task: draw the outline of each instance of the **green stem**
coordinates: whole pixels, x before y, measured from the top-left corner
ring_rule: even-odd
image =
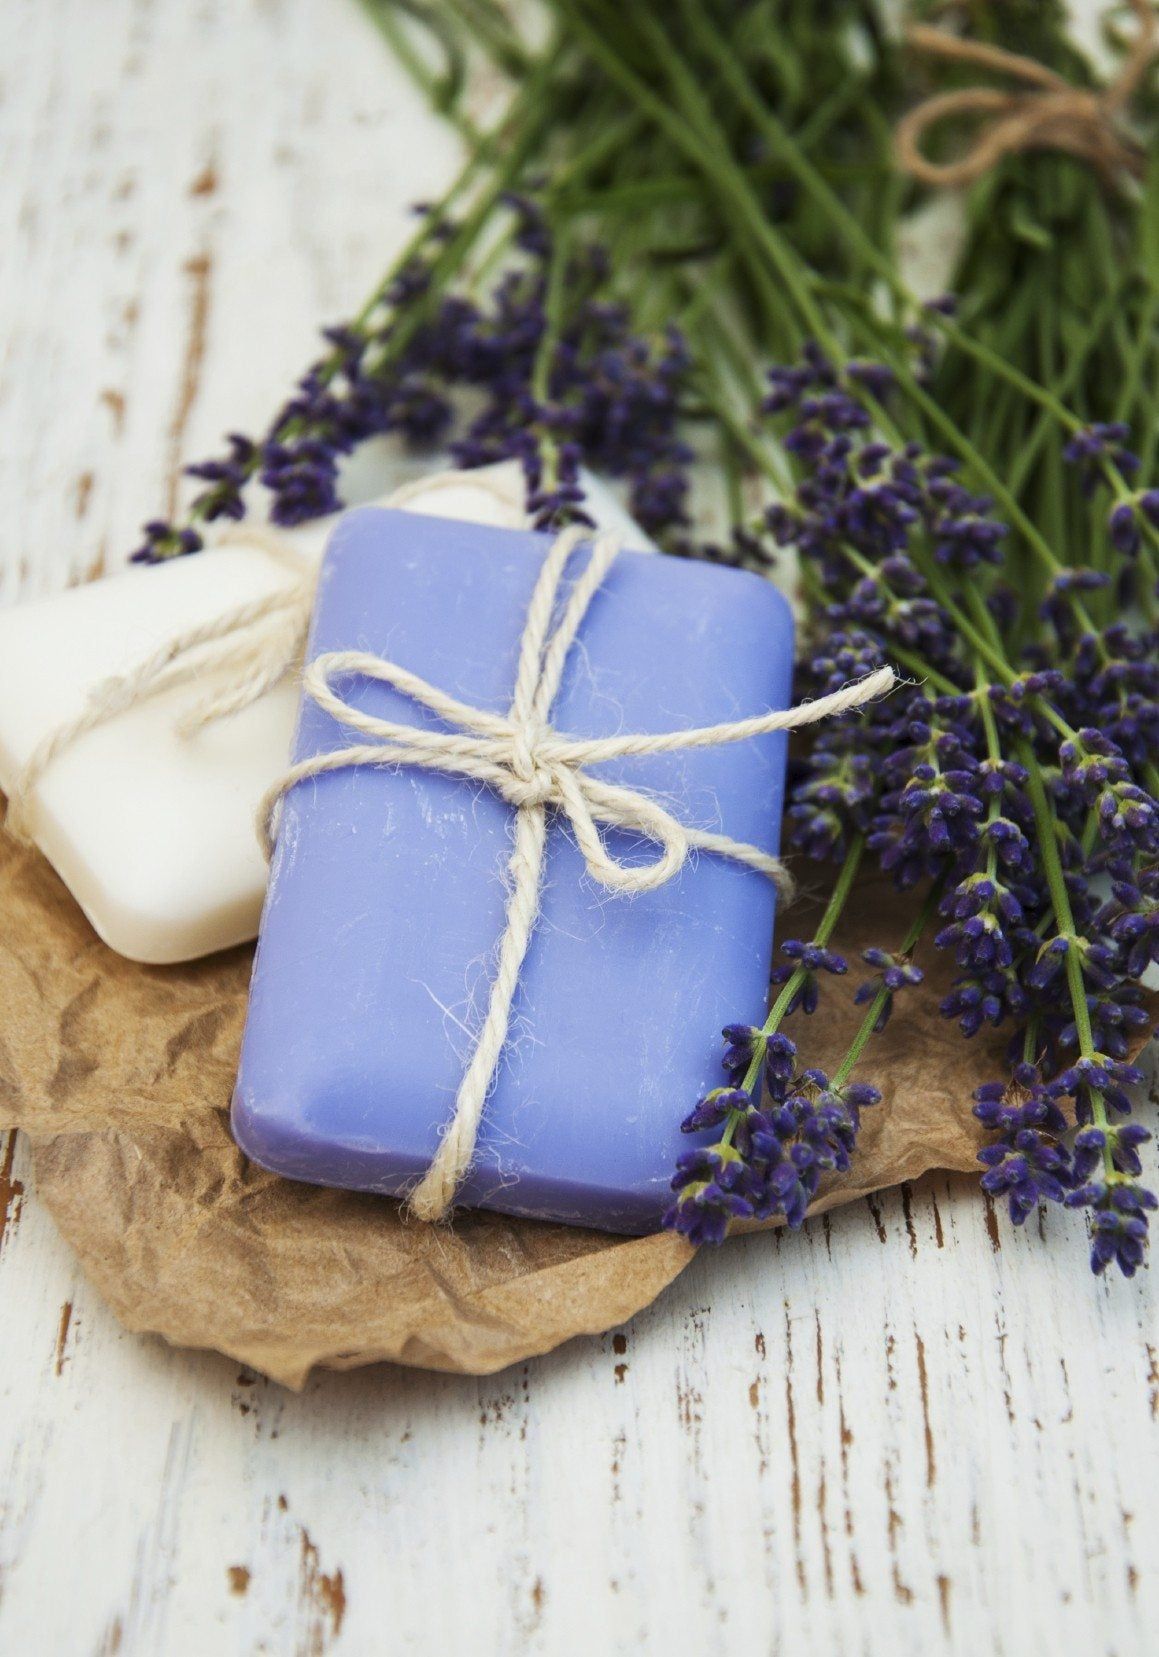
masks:
[[[583,19],[574,18],[588,48],[681,148],[710,184],[723,191],[740,214],[750,238],[765,251],[801,315],[804,325],[835,360],[841,356],[839,345],[821,315],[792,254],[769,224],[747,181],[719,140],[719,131],[685,65],[658,22],[644,14],[641,26],[681,101],[687,122],[649,91]],[[890,361],[902,390],[1001,505],[1015,528],[1052,577],[1064,568],[1038,530],[981,452],[912,375],[907,365],[893,356]],[[891,422],[881,415],[882,428],[897,438]],[[802,166],[811,173],[811,166],[801,158]],[[785,132],[785,143],[795,149]]]
[[[550,118],[550,111],[538,97],[553,72],[556,54],[549,50],[539,62],[520,99],[516,100],[518,111],[513,119],[511,110],[501,126],[502,135],[513,134],[511,145],[474,201],[469,212],[431,264],[427,297],[406,311],[392,331],[383,351],[368,368],[369,373],[378,373],[401,354],[419,327],[426,321],[433,305],[453,272],[459,268],[489,222],[496,205],[518,177],[529,156],[535,152]],[[389,284],[382,284],[359,314],[354,326],[364,326]]]
[[[1030,744],[1025,742],[1020,745],[1020,757],[1028,773],[1027,791],[1034,814],[1041,859],[1054,911],[1057,933],[1067,939],[1066,974],[1068,989],[1081,1055],[1085,1058],[1092,1058],[1096,1053],[1081,963],[1076,947],[1077,936],[1055,832],[1055,820],[1051,811],[1040,769]],[[1108,1126],[1108,1116],[1103,1096],[1092,1088],[1090,1093],[1093,1121],[1104,1132]],[[1104,1174],[1109,1184],[1117,1178],[1108,1146],[1104,1151]]]
[[[779,158],[827,215],[854,253],[907,304],[916,303],[902,282],[892,260],[876,246],[758,92],[739,58],[708,20],[700,0],[679,0],[680,8],[691,29],[714,63],[746,112],[773,147]]]
[[[426,97],[434,110],[450,122],[474,152],[481,154],[489,151],[491,140],[461,108],[459,102],[465,78],[465,67],[452,30],[438,24],[430,14],[422,14],[421,22],[435,34],[447,60],[446,72],[441,76],[430,69],[398,15],[403,8],[396,5],[396,0],[359,0],[362,8],[417,87]]]
[[[832,1080],[835,1087],[840,1087],[849,1079],[872,1035],[891,992],[883,987],[877,993]],[[932,885],[918,913],[911,923],[898,952],[899,956],[908,960],[935,912],[942,893],[942,881],[937,881]]]
[[[920,302],[904,282],[891,258],[876,246],[758,92],[739,57],[709,23],[699,0],[679,0],[681,11],[740,103],[801,185],[805,188],[853,253],[884,281],[894,298],[909,309],[920,309]],[[981,341],[970,336],[951,319],[936,312],[926,312],[930,324],[965,353],[1052,416],[1063,429],[1074,434],[1084,423],[1047,388]]]
[[[662,25],[644,13],[636,13],[649,43],[670,76],[673,86],[681,95],[682,110],[669,106],[647,86],[577,9],[576,0],[559,0],[560,8],[567,12],[575,33],[611,80],[617,83],[665,134],[712,188],[725,196],[742,219],[748,235],[762,246],[806,326],[831,354],[837,355],[837,343],[810,294],[796,260],[774,232],[720,140],[718,128],[684,64],[672,46]],[[780,301],[774,286],[771,298]]]
[[[822,947],[827,945],[837,925],[849,896],[865,849],[865,836],[859,833],[851,841],[822,917],[814,933],[813,942]],[[766,1037],[777,1030],[794,997],[803,985],[807,974],[804,968],[797,968],[785,984],[773,1005],[760,1033]],[[757,1052],[742,1084],[750,1096],[759,1079],[764,1058],[763,1043],[757,1043]]]
[[[532,371],[530,389],[536,403],[542,408],[549,400],[551,371],[562,327],[565,304],[568,251],[568,233],[565,227],[552,225],[552,248],[544,306],[545,323]],[[551,433],[541,429],[539,444],[543,467],[542,487],[549,491],[557,481],[558,445]]]

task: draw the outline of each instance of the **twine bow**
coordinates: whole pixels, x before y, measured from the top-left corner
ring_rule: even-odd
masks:
[[[412,1211],[426,1221],[444,1217],[473,1158],[481,1117],[506,1041],[518,980],[539,912],[549,808],[567,817],[590,875],[612,891],[633,895],[655,890],[677,875],[692,848],[721,856],[755,870],[787,890],[790,880],[779,859],[726,835],[688,827],[646,793],[596,778],[586,767],[619,758],[735,743],[824,719],[862,705],[889,690],[896,678],[889,667],[801,707],[701,728],[587,739],[558,734],[550,725],[551,709],[578,629],[619,550],[614,537],[599,535],[553,629],[552,623],[568,561],[590,531],[574,526],[556,537],[536,582],[521,639],[513,698],[506,715],[470,706],[399,665],[362,651],[327,652],[306,666],[304,693],[340,724],[369,740],[307,758],[292,766],[268,793],[260,816],[267,850],[272,849],[280,803],[287,791],[306,778],[361,765],[413,766],[484,783],[515,809],[513,847],[508,866],[509,897],[487,1012],[434,1159],[409,1198]],[[354,677],[382,682],[434,713],[451,730],[437,731],[380,718],[352,706],[334,686],[334,681]],[[657,856],[644,863],[621,863],[607,848],[600,828],[627,830],[657,846]]]
[[[979,86],[948,91],[928,97],[899,122],[894,136],[898,166],[929,186],[964,186],[974,183],[1007,155],[1033,150],[1061,150],[1091,164],[1111,186],[1124,171],[1138,177],[1145,161],[1141,149],[1118,131],[1117,122],[1152,61],[1156,48],[1156,18],[1150,0],[1129,0],[1140,29],[1117,78],[1100,92],[1079,88],[1033,58],[981,42],[964,39],[924,25],[910,26],[905,38],[918,52],[1011,75],[1028,89],[1007,91]],[[956,115],[981,117],[981,128],[971,148],[957,161],[936,164],[923,152],[922,141],[929,129]]]

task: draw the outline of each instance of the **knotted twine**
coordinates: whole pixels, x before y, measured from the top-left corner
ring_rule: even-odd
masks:
[[[167,639],[128,670],[96,683],[75,716],[59,724],[37,744],[8,792],[6,829],[24,843],[30,839],[29,811],[33,791],[56,758],[80,738],[131,709],[212,674],[228,675],[221,687],[192,703],[176,722],[179,733],[189,737],[210,722],[242,711],[293,671],[304,649],[317,577],[285,537],[256,525],[245,525],[220,538],[218,546],[254,544],[289,566],[292,578],[281,587],[230,608]]]
[[[96,683],[76,714],[53,729],[36,746],[9,789],[5,827],[21,843],[30,841],[29,806],[33,790],[57,757],[79,739],[125,712],[175,689],[213,676],[222,682],[185,709],[176,723],[179,734],[189,737],[217,721],[241,712],[302,667],[319,572],[284,533],[251,521],[227,527],[212,544],[213,551],[240,546],[256,546],[285,566],[291,578],[282,587],[232,607],[165,640],[132,668]],[[463,487],[463,472],[443,472],[400,487],[389,497],[391,507],[404,507],[412,498]],[[510,497],[492,478],[472,474],[469,487],[492,496],[500,507],[511,511]]]
[[[1129,0],[1140,29],[1117,78],[1099,92],[1076,87],[1036,59],[981,42],[964,39],[924,25],[912,25],[906,32],[907,42],[921,53],[1010,75],[1032,90],[1006,91],[979,85],[929,96],[898,123],[894,142],[899,167],[930,187],[972,185],[1006,156],[1030,150],[1061,150],[1093,165],[1108,186],[1114,186],[1123,172],[1140,176],[1145,162],[1142,150],[1119,132],[1117,123],[1156,53],[1157,21],[1150,0]],[[924,154],[920,143],[930,128],[954,116],[984,117],[979,135],[965,156],[954,162],[934,163]]]
[[[516,810],[508,872],[509,894],[487,1010],[435,1156],[408,1198],[411,1211],[426,1222],[444,1218],[473,1159],[482,1114],[505,1047],[516,988],[538,916],[546,852],[549,808],[567,818],[590,875],[605,888],[624,895],[650,893],[674,878],[693,848],[744,865],[790,890],[789,876],[779,860],[753,845],[684,824],[646,793],[594,777],[586,767],[621,758],[719,746],[812,723],[861,706],[890,689],[896,678],[890,667],[798,708],[703,727],[585,739],[563,735],[551,727],[550,714],[577,631],[619,551],[615,537],[599,534],[553,629],[552,623],[568,561],[590,531],[576,525],[557,536],[537,577],[521,638],[512,702],[504,716],[466,704],[398,664],[364,651],[325,652],[304,669],[304,693],[337,722],[368,740],[305,758],[289,768],[267,794],[259,819],[267,854],[273,849],[281,800],[299,781],[357,766],[411,766],[484,783]],[[450,730],[437,731],[380,718],[353,706],[335,687],[335,681],[351,678],[381,682],[429,710]],[[654,859],[643,863],[621,863],[607,850],[600,827],[630,831],[660,848]]]
[[[281,799],[304,778],[359,765],[415,766],[484,783],[515,808],[513,847],[508,866],[509,898],[487,1012],[435,1158],[408,1200],[413,1213],[426,1221],[445,1217],[474,1153],[481,1116],[506,1042],[514,996],[539,909],[549,806],[567,817],[590,874],[604,887],[626,894],[650,892],[676,876],[692,848],[727,858],[771,878],[788,897],[792,882],[780,859],[726,835],[685,826],[648,794],[593,777],[585,767],[614,759],[732,743],[813,723],[857,708],[888,691],[896,680],[890,667],[795,709],[684,731],[584,739],[560,735],[548,719],[577,630],[619,550],[614,537],[600,535],[554,630],[551,625],[568,560],[590,531],[575,525],[554,541],[534,589],[521,642],[513,700],[506,716],[469,706],[408,670],[367,652],[326,653],[304,668],[302,690],[339,723],[372,740],[305,759],[290,768],[267,792],[258,813],[258,834],[267,856],[272,852]],[[246,524],[218,542],[256,544],[291,565],[292,578],[284,587],[230,609],[167,640],[132,669],[97,684],[76,716],[58,727],[37,746],[10,792],[8,827],[24,837],[29,795],[55,758],[81,736],[146,701],[212,673],[226,673],[226,682],[193,704],[177,722],[185,736],[252,703],[302,664],[318,576],[283,536]],[[379,680],[427,708],[454,731],[437,732],[380,719],[346,703],[331,681],[352,675]],[[661,848],[651,863],[623,865],[608,853],[599,826],[630,831]],[[456,473],[415,484],[416,492],[456,483]]]

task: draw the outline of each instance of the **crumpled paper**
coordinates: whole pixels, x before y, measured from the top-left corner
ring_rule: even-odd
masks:
[[[461,1213],[451,1226],[423,1226],[389,1200],[293,1183],[262,1171],[243,1157],[228,1134],[228,1106],[242,1030],[252,950],[240,949],[203,961],[161,969],[133,965],[100,943],[61,882],[39,854],[0,837],[0,1129],[18,1127],[32,1138],[37,1190],[92,1281],[127,1329],[159,1333],[175,1345],[215,1348],[294,1388],[303,1384],[312,1367],[345,1368],[382,1360],[447,1371],[485,1374],[625,1320],[653,1300],[693,1257],[690,1248],[669,1234],[635,1239],[481,1213]],[[866,1114],[854,1167],[824,1192],[818,1210],[937,1169],[975,1169],[980,1133],[970,1111],[973,1086],[1002,1072],[1004,1032],[967,1043],[935,1011],[953,968],[936,955],[924,989],[901,996],[887,1033],[871,1042],[861,1072],[883,1090],[883,1104]],[[851,999],[860,975],[855,966],[847,979],[826,981],[823,1015],[788,1025],[809,1063],[834,1068],[862,1014]],[[897,895],[871,879],[855,893],[836,943],[855,961],[863,946],[895,943],[901,928]],[[792,915],[792,931],[808,937],[816,909],[804,898]]]

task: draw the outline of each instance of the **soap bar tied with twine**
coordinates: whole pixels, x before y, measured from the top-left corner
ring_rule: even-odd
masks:
[[[444,1217],[471,1162],[485,1103],[505,1044],[519,976],[538,915],[549,807],[567,817],[592,878],[626,896],[654,890],[678,874],[691,849],[727,858],[771,878],[788,899],[792,882],[780,859],[726,835],[687,827],[646,793],[597,779],[585,767],[612,760],[743,741],[847,713],[888,692],[897,676],[888,668],[796,708],[686,731],[580,739],[554,732],[548,720],[568,655],[584,616],[619,551],[615,538],[601,534],[553,630],[553,613],[570,556],[591,531],[576,525],[562,532],[549,550],[528,611],[511,706],[506,716],[468,706],[400,666],[361,651],[323,654],[303,670],[303,692],[336,720],[369,740],[300,761],[269,790],[258,814],[258,833],[267,856],[272,852],[280,799],[299,780],[358,765],[414,766],[468,778],[491,788],[517,810],[506,922],[484,1022],[432,1166],[409,1197],[412,1211],[426,1221]],[[289,565],[286,585],[166,640],[133,668],[96,686],[77,715],[54,730],[34,751],[9,795],[8,827],[24,838],[30,794],[55,758],[80,737],[133,707],[213,673],[223,681],[182,713],[177,728],[185,736],[249,706],[302,664],[318,575],[277,532],[246,525],[229,532],[228,540],[256,543]],[[344,701],[331,681],[352,675],[379,680],[426,707],[453,730],[439,732],[374,718]],[[607,851],[600,826],[634,833],[660,848],[655,860],[642,864],[621,864]]]
[[[268,793],[259,820],[267,853],[275,841],[280,800],[300,781],[357,766],[412,766],[484,784],[515,808],[514,843],[508,866],[509,895],[487,1010],[436,1154],[408,1199],[411,1212],[426,1222],[445,1218],[472,1161],[485,1103],[502,1056],[521,970],[539,913],[549,808],[567,818],[591,877],[616,894],[631,895],[653,891],[675,877],[692,850],[733,860],[771,879],[787,894],[792,887],[781,861],[752,845],[683,824],[648,793],[604,781],[586,769],[608,761],[739,742],[818,721],[861,706],[891,689],[896,677],[888,666],[811,704],[706,727],[595,738],[574,738],[553,730],[549,718],[572,643],[619,550],[615,537],[599,535],[555,620],[568,561],[592,531],[578,525],[564,530],[550,547],[535,585],[520,642],[513,697],[506,715],[467,705],[400,665],[363,651],[327,652],[306,665],[303,690],[326,714],[364,740],[307,757],[290,768]],[[377,680],[428,709],[449,729],[441,731],[378,718],[349,703],[334,686],[341,679]],[[659,848],[655,859],[623,864],[608,851],[600,828],[628,831]]]
[[[971,186],[1007,156],[1033,150],[1060,150],[1094,166],[1109,188],[1117,186],[1123,174],[1140,177],[1146,160],[1142,149],[1119,131],[1119,121],[1155,55],[1159,33],[1151,0],[1129,0],[1140,29],[1117,77],[1101,92],[1074,86],[1036,59],[919,24],[906,29],[906,42],[921,54],[997,72],[1023,83],[1022,91],[978,86],[951,90],[928,97],[898,122],[894,144],[899,168],[926,186]],[[921,146],[928,130],[944,121],[962,116],[979,118],[980,132],[968,152],[954,162],[931,162]]]

